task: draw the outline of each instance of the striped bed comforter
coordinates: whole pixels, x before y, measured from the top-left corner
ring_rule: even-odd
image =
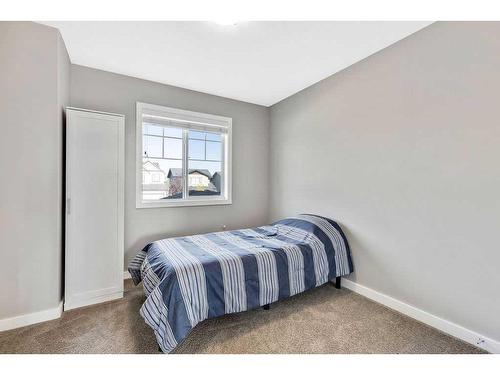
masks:
[[[140,310],[140,314],[154,331],[159,345],[163,352],[169,352],[177,346],[198,323],[208,318],[249,310],[277,301],[318,286],[352,272],[353,268],[348,243],[339,225],[331,220],[313,215],[300,215],[279,221],[271,225],[255,228],[166,239],[150,243],[134,258],[128,269],[136,285],[142,280],[146,296],[146,300]]]

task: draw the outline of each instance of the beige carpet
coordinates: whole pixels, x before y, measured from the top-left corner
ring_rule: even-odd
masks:
[[[269,311],[261,309],[205,321],[196,327],[188,337],[176,348],[175,353],[483,353],[479,349],[384,307],[346,289],[337,290],[330,284],[274,304]],[[127,280],[125,297],[120,300],[67,312],[59,319],[0,333],[0,353],[157,353],[157,347],[152,330],[144,323],[138,312],[144,298],[141,287],[135,287]]]

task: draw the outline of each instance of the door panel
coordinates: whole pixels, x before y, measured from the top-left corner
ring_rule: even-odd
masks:
[[[67,213],[65,309],[69,309],[118,296],[123,292],[123,117],[68,109],[67,134],[67,198],[69,205]]]

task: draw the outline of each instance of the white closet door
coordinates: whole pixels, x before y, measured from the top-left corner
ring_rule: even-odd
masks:
[[[124,232],[123,228],[124,206],[124,116],[67,108],[66,160],[66,243],[65,276],[65,310],[123,297]]]

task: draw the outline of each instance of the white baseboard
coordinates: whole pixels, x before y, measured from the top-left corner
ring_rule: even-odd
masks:
[[[64,303],[61,301],[58,306],[58,307],[33,313],[13,317],[4,319],[0,319],[0,332],[47,321],[59,318],[61,317],[63,310]],[[92,303],[99,303],[123,297],[123,291],[119,291],[102,297],[94,298],[89,301]],[[89,303],[88,301],[82,303],[79,301],[67,303],[66,309],[71,309],[83,306]],[[123,276],[124,280],[132,278],[128,271],[124,271]]]
[[[63,310],[63,302],[61,301],[58,306],[54,308],[41,311],[13,317],[0,320],[0,331],[4,331],[13,329],[34,324],[55,319],[60,318]]]
[[[110,294],[102,295],[84,299],[74,299],[64,302],[64,311],[66,311],[82,307],[90,306],[92,305],[110,301],[117,299],[123,298],[123,291],[119,291]]]
[[[106,302],[123,297],[123,282],[121,285],[95,290],[75,294],[66,296],[64,303],[64,311],[95,304],[100,303]]]
[[[473,331],[449,321],[431,314],[422,310],[362,285],[356,283],[347,279],[342,279],[342,286],[401,313],[426,324],[446,333],[487,351],[491,353],[500,353],[500,342],[492,339]]]

